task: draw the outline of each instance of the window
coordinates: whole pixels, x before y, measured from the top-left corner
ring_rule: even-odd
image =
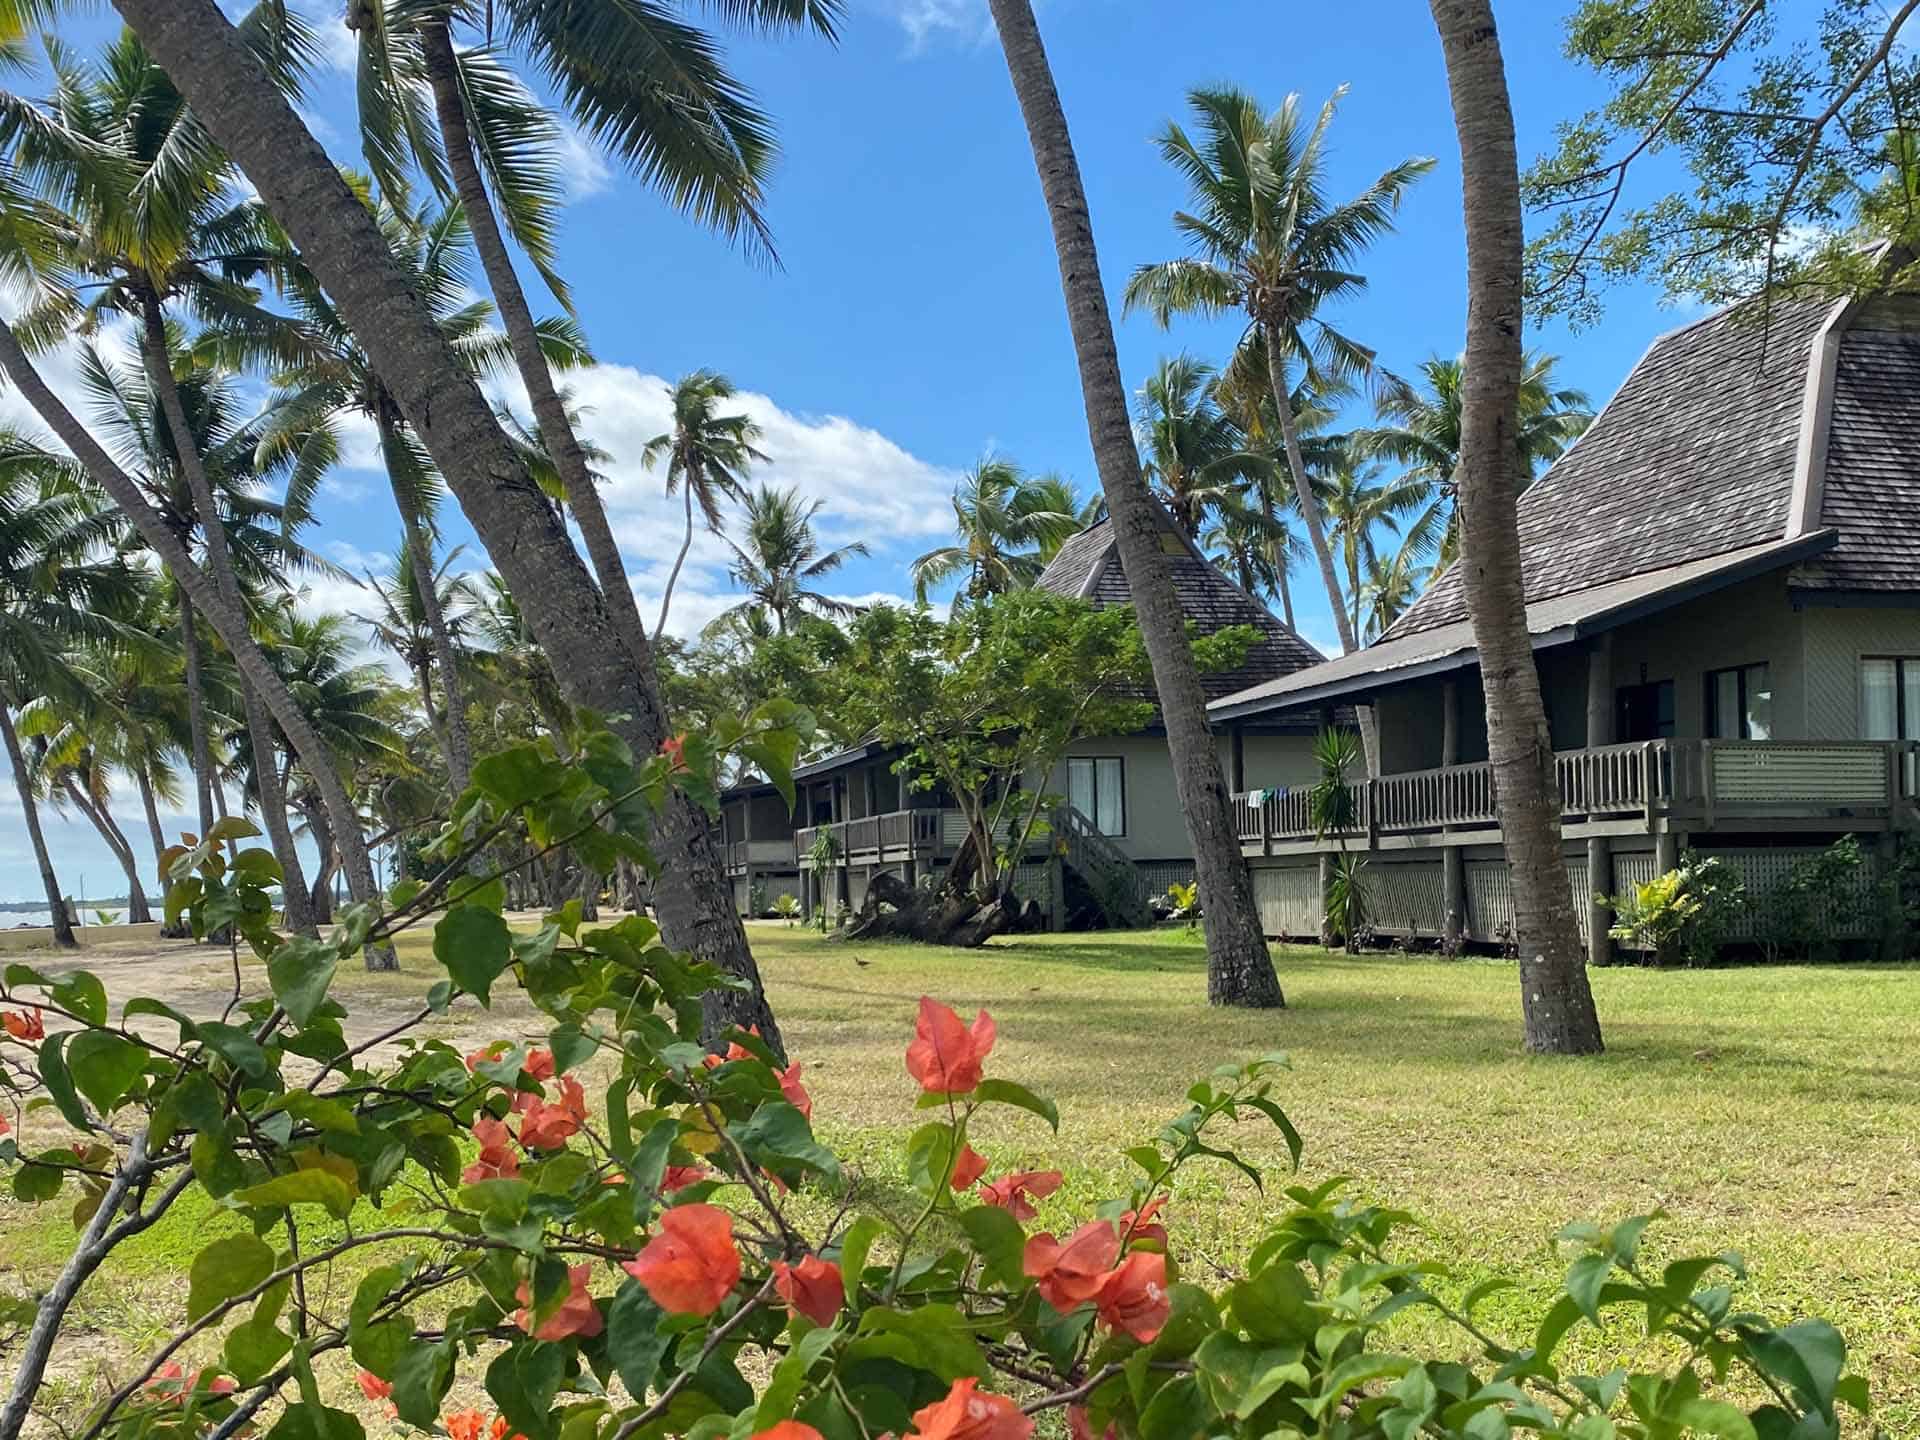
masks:
[[[1617,692],[1616,721],[1616,738],[1622,742],[1637,742],[1671,737],[1675,734],[1674,683],[1671,679],[1620,687]]]
[[[1118,757],[1075,757],[1068,760],[1068,801],[1107,836],[1123,836],[1126,832],[1123,760]]]
[[[1706,677],[1706,738],[1762,740],[1771,739],[1771,691],[1769,665],[1765,662],[1707,672]]]
[[[1920,739],[1920,657],[1863,657],[1860,671],[1860,737],[1871,740]]]

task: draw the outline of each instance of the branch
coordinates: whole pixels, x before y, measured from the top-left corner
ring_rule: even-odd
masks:
[[[685,1367],[659,1394],[655,1401],[619,1427],[607,1440],[629,1440],[633,1434],[665,1413],[674,1398],[696,1375],[709,1357],[736,1328],[774,1292],[774,1276],[770,1273],[759,1289],[729,1318],[711,1331],[694,1361]]]
[[[1040,1413],[1048,1409],[1075,1404],[1083,1400],[1108,1380],[1123,1373],[1126,1367],[1122,1362],[1111,1362],[1095,1371],[1080,1383],[1067,1390],[1051,1394],[1029,1403],[1021,1408],[1023,1414],[1032,1415]]]

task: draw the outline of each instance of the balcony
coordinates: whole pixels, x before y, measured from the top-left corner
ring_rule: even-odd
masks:
[[[796,854],[804,861],[823,831],[833,836],[836,855],[853,864],[885,864],[950,855],[965,836],[965,818],[956,810],[917,809],[890,812],[799,829],[793,842]]]
[[[1715,741],[1670,739],[1561,752],[1555,756],[1563,826],[1568,837],[1724,828],[1762,830],[1771,828],[1881,830],[1904,822],[1920,792],[1915,742]],[[1498,841],[1494,771],[1489,761],[1377,777],[1354,785],[1354,827],[1326,839],[1382,849]],[[1240,845],[1247,855],[1295,853],[1320,848],[1309,813],[1307,786],[1235,796]]]
[[[727,872],[731,876],[741,876],[753,870],[791,871],[797,867],[797,859],[793,840],[789,838],[733,841],[726,845]]]

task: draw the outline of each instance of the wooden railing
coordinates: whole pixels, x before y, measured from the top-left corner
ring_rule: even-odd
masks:
[[[889,860],[932,856],[953,848],[944,842],[942,816],[956,812],[927,809],[916,809],[856,818],[797,830],[795,837],[796,853],[804,863],[821,831],[833,833],[837,855],[863,863],[877,857]]]
[[[1064,862],[1084,876],[1113,926],[1141,927],[1151,923],[1150,897],[1145,876],[1134,864],[1093,822],[1069,803],[1052,808],[1049,818],[1054,831],[1064,841]]]
[[[1811,818],[1889,815],[1920,800],[1920,746],[1912,742],[1810,742],[1658,740],[1561,752],[1554,757],[1563,818],[1575,821],[1681,818],[1711,825],[1716,816],[1797,814]],[[1490,762],[1473,763],[1377,777],[1353,784],[1354,827],[1341,838],[1497,829],[1496,791]],[[1243,848],[1315,838],[1310,811],[1311,785],[1236,794],[1236,821]]]

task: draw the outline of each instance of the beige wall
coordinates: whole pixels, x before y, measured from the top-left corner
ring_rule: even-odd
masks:
[[[1137,861],[1190,858],[1191,846],[1175,787],[1170,753],[1164,736],[1138,735],[1122,737],[1098,737],[1078,741],[1068,747],[1067,757],[1119,756],[1123,762],[1127,834],[1113,837],[1118,848]],[[1310,736],[1248,735],[1244,742],[1245,775],[1248,788],[1312,782],[1314,774]],[[1048,778],[1047,791],[1064,796],[1068,791],[1065,759]],[[1230,738],[1222,732],[1217,738],[1223,773],[1231,779]]]
[[[1920,657],[1920,609],[1809,606],[1800,616],[1804,642],[1805,712],[1809,735],[1818,738],[1859,738],[1859,660],[1868,655],[1900,655]]]

